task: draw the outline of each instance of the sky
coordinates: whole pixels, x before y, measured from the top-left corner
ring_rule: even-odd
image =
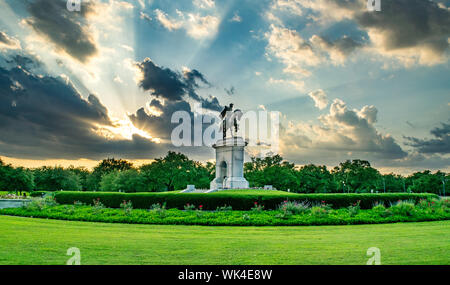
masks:
[[[68,9],[66,0],[0,0],[0,157],[5,162],[28,167],[47,165],[70,165],[91,167],[106,157],[124,158],[140,164],[165,155],[168,150],[180,151],[196,160],[205,161],[215,158],[210,146],[173,146],[171,134],[176,126],[171,120],[175,111],[186,111],[193,119],[197,113],[196,104],[200,104],[207,113],[215,114],[231,102],[244,111],[267,111],[280,113],[279,137],[279,154],[298,165],[313,163],[332,167],[348,159],[365,159],[383,172],[409,173],[426,169],[450,171],[450,78],[449,74],[450,36],[450,1],[406,0],[381,0],[381,11],[370,11],[365,0],[200,0],[169,1],[147,0],[81,0],[80,10]],[[248,150],[247,159],[256,152]]]

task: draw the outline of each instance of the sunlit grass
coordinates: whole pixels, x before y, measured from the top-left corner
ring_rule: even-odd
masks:
[[[242,264],[350,264],[365,265],[368,259],[366,252],[369,247],[378,247],[381,252],[381,264],[450,264],[450,221],[373,225],[302,227],[248,227],[244,229],[240,227],[174,226],[152,225],[111,224],[82,222],[75,222],[0,216],[0,264],[65,264],[69,257],[65,255],[68,248],[77,246],[81,251],[81,264],[88,264]]]

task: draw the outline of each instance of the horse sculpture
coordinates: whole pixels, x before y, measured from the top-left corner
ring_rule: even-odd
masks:
[[[224,110],[221,112],[220,116],[222,120],[220,127],[222,129],[223,133],[223,138],[225,141],[226,135],[228,130],[230,130],[231,135],[233,138],[236,133],[237,135],[238,129],[238,122],[241,118],[243,116],[243,112],[239,109],[237,109],[233,111],[233,106],[232,102],[229,106],[225,106]],[[234,128],[234,135],[233,132],[233,126]]]

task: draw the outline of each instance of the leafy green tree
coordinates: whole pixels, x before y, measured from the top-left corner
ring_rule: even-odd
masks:
[[[103,175],[100,182],[100,190],[106,192],[115,192],[116,190],[116,186],[115,182],[118,174],[118,171],[114,171]]]
[[[10,191],[14,191],[18,194],[22,194],[24,190],[25,191],[32,191],[34,187],[33,173],[29,170],[22,167],[15,168],[10,165],[5,165],[0,159],[0,189]]]
[[[386,192],[406,192],[406,182],[404,177],[400,175],[397,175],[393,173],[389,173],[391,174],[386,174],[381,176],[380,178],[379,185],[377,190],[380,192],[384,192],[384,188],[386,188]]]
[[[212,180],[211,176],[212,172],[211,167],[209,169],[208,166],[196,161],[192,161],[190,168],[188,172],[187,180],[188,184],[194,185],[199,189],[205,189],[209,188],[211,180]],[[214,172],[215,174],[215,169]]]
[[[88,182],[87,180],[91,173],[89,170],[84,167],[79,167],[69,166],[67,169],[67,170],[72,172],[76,175],[78,176],[82,191],[88,191]]]
[[[298,192],[307,193],[321,193],[336,192],[337,186],[331,174],[328,170],[326,166],[317,166],[313,164],[302,166],[297,173],[298,181],[299,179],[299,187]]]
[[[205,165],[199,162],[191,160],[184,154],[170,151],[165,157],[156,159],[155,161],[150,164],[143,165],[139,168],[140,172],[140,175],[144,177],[144,183],[148,191],[169,191],[179,189],[184,189],[189,184],[195,185],[196,188],[209,188],[209,185],[215,174],[215,165],[209,162]]]
[[[137,170],[133,169],[128,169],[130,170],[119,171],[116,176],[114,183],[115,183],[115,190],[129,193],[134,192],[144,192],[147,190],[146,187],[144,177],[140,175],[140,174]]]
[[[96,191],[100,190],[100,181],[102,180],[102,176],[111,172],[115,171],[119,171],[128,170],[133,168],[133,164],[125,160],[121,159],[108,158],[101,161],[98,165],[94,167],[93,173],[89,175],[86,180],[86,186],[89,191]]]
[[[443,195],[443,187],[444,183],[442,183],[443,179],[448,179],[448,175],[440,171],[438,171],[433,175],[430,170],[424,170],[426,171],[413,173],[412,175],[407,178],[409,184],[408,189],[409,192],[419,193],[424,192],[433,193]],[[447,190],[446,188],[446,193],[448,193]]]
[[[248,180],[251,187],[262,187],[265,185],[273,185],[277,189],[282,190],[286,190],[290,189],[294,191],[298,188],[298,180],[295,174],[295,165],[286,161],[279,155],[274,155],[261,158],[252,157],[250,162],[244,164],[244,177]]]
[[[154,179],[158,181],[159,184],[163,186],[163,189],[159,189],[159,191],[171,191],[177,189],[183,189],[189,184],[189,180],[190,172],[194,170],[194,164],[192,160],[189,160],[187,156],[181,153],[169,151],[167,155],[161,158],[157,158],[152,164],[153,165],[150,169],[152,173],[147,173],[147,177],[150,176]]]
[[[145,180],[144,176],[139,173],[137,169],[130,169],[128,170],[118,171],[114,171],[107,174],[103,175],[100,183],[100,187],[101,191],[114,192],[124,192],[128,193],[139,192],[144,192],[148,190],[145,184]]]
[[[32,170],[33,171],[35,183],[35,189],[39,191],[57,191],[61,190],[72,191],[80,191],[81,187],[80,178],[73,172],[62,167],[49,167],[46,166]]]
[[[369,192],[377,188],[378,182],[381,174],[374,168],[372,168],[369,162],[364,160],[354,159],[356,160],[348,160],[345,162],[341,163],[332,170],[332,173],[336,182],[339,183],[339,188],[340,192]]]
[[[158,171],[155,169],[160,166],[159,165],[159,164],[152,163],[150,164],[146,164],[142,165],[139,169],[144,182],[146,186],[147,191],[153,192],[157,192],[164,191],[166,188],[162,181],[160,181],[157,175]]]

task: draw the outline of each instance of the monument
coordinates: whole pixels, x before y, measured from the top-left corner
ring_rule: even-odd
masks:
[[[238,122],[243,114],[239,109],[233,111],[233,103],[225,107],[220,116],[222,120],[221,125],[223,136],[213,146],[216,152],[216,177],[210,184],[210,190],[242,189],[249,188],[249,183],[244,177],[243,173],[244,155],[244,150],[247,143],[242,137],[237,136],[238,128]],[[231,137],[227,137],[228,129],[230,132]]]

